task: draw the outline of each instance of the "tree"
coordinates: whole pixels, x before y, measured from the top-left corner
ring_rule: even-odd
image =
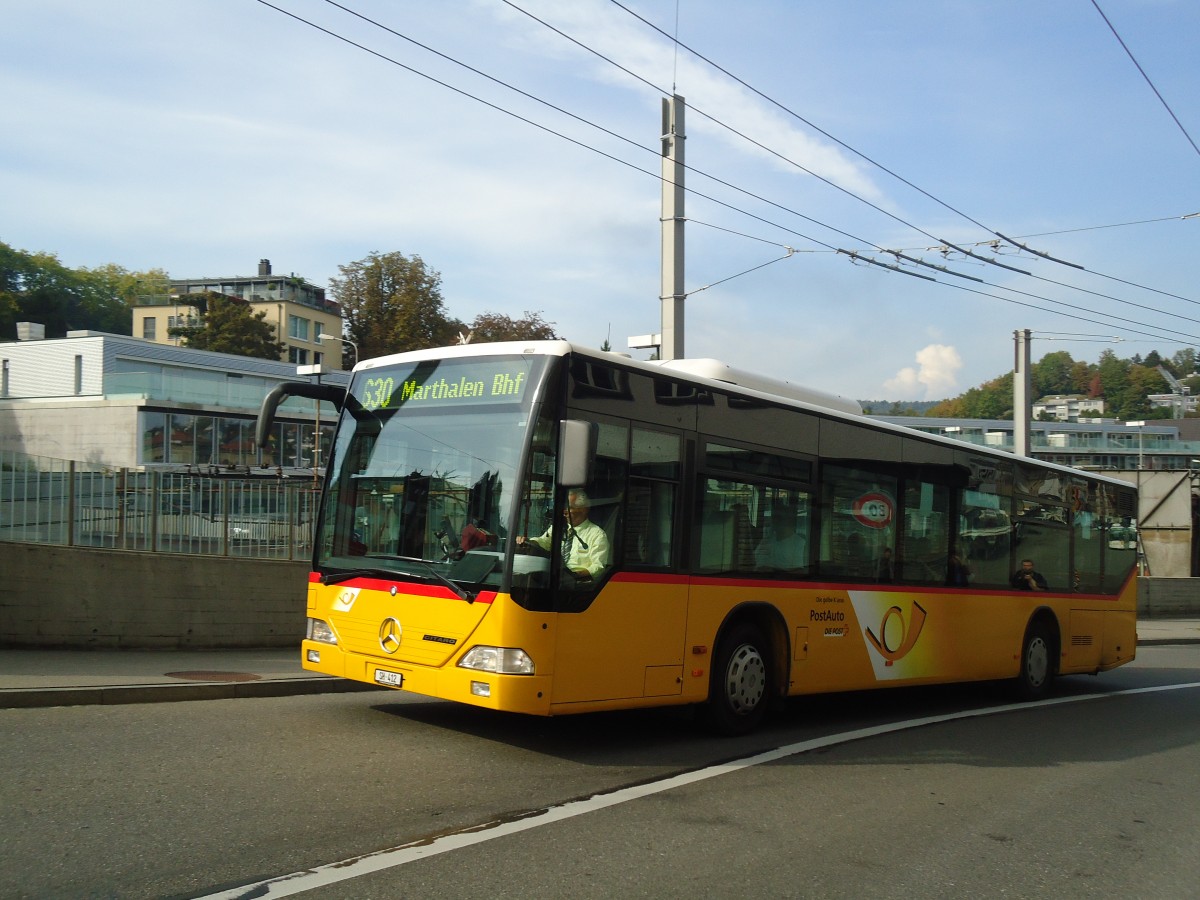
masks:
[[[330,278],[331,294],[341,306],[346,320],[348,337],[355,342],[363,358],[445,345],[455,343],[467,326],[447,316],[441,290],[441,274],[427,266],[419,255],[408,257],[398,252],[385,253],[372,252],[364,259],[339,266],[341,277]]]
[[[502,314],[490,312],[478,314],[469,326],[469,339],[471,343],[530,340],[554,340],[560,338],[553,330],[553,323],[548,323],[543,320],[540,312],[526,311],[523,318],[515,320]]]
[[[1067,351],[1058,351],[1047,354],[1038,362],[1031,367],[1031,380],[1034,392],[1037,397],[1072,393],[1071,371],[1074,361]]]
[[[1092,381],[1096,374],[1092,365],[1084,361],[1078,361],[1072,364],[1070,375],[1070,393],[1081,394],[1094,397],[1090,392]]]
[[[28,321],[43,324],[48,338],[64,337],[71,330],[92,330],[127,335],[131,333],[132,317],[130,308],[139,295],[167,294],[168,276],[160,269],[139,274],[109,263],[90,271],[86,268],[72,269],[64,266],[53,253],[20,251],[0,242],[0,339],[15,337],[15,322]]]
[[[77,271],[85,286],[84,306],[92,312],[98,330],[121,334],[130,334],[132,321],[131,308],[143,297],[163,298],[170,294],[170,277],[164,269],[153,269],[143,272],[131,271],[114,264],[107,264],[90,270],[83,267]]]
[[[1127,385],[1129,368],[1132,364],[1129,360],[1120,360],[1112,349],[1106,349],[1101,353],[1098,368],[1099,385],[1101,393],[1110,404],[1109,408],[1114,416],[1122,416],[1122,396]]]
[[[1169,367],[1177,378],[1185,379],[1196,373],[1197,361],[1197,353],[1192,347],[1175,352],[1171,358]]]
[[[194,306],[200,311],[199,324],[170,328],[168,334],[184,338],[188,347],[198,349],[264,359],[279,360],[285,346],[276,339],[274,326],[266,321],[267,311],[253,313],[247,301],[215,292],[184,294],[181,301]]]
[[[1155,418],[1148,395],[1154,393],[1164,393],[1168,391],[1168,385],[1157,370],[1144,365],[1129,365],[1125,387],[1116,395],[1119,406],[1119,415],[1124,418]]]

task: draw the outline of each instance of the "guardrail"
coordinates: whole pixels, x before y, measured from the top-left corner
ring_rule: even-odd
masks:
[[[86,463],[0,452],[0,540],[98,548],[256,558],[303,560],[311,555],[313,525],[320,492],[311,478],[233,476],[104,467]]]

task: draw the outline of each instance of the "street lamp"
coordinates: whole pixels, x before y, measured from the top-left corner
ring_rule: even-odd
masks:
[[[350,339],[331,333],[322,333],[318,339],[319,341],[334,340],[338,340],[351,346],[354,351],[355,358],[354,362],[356,365],[360,358],[357,345]]]

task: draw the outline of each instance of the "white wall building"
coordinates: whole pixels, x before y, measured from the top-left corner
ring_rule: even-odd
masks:
[[[295,364],[163,345],[132,337],[92,332],[73,332],[61,339],[0,342],[0,452],[52,457],[116,467],[144,467],[244,469],[259,466],[308,469],[314,465],[314,433],[318,418],[315,401],[294,398],[284,404],[270,446],[261,452],[254,446],[254,423],[264,395],[279,382],[307,379],[298,377]],[[324,403],[319,414],[323,453],[328,450],[336,410]],[[347,384],[348,373],[336,371],[319,376],[328,383]]]
[[[1105,410],[1105,402],[1103,398],[1091,398],[1081,395],[1054,395],[1041,398],[1031,404],[1031,415],[1036,419],[1041,418],[1044,413],[1054,417],[1057,421],[1077,421],[1082,414],[1094,412],[1102,416]]]

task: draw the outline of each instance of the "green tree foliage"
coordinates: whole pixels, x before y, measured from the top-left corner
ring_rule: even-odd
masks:
[[[1114,405],[1119,409],[1121,418],[1153,418],[1170,416],[1170,411],[1162,408],[1154,409],[1148,399],[1148,394],[1170,393],[1170,387],[1157,369],[1144,365],[1131,364],[1127,371],[1126,382],[1115,398]]]
[[[1095,375],[1090,364],[1084,361],[1077,361],[1072,363],[1070,371],[1070,393],[1093,397],[1098,396],[1093,391],[1093,382]],[[1098,390],[1098,381],[1094,384]]]
[[[524,340],[549,340],[560,339],[553,329],[553,324],[544,321],[540,312],[526,311],[523,318],[515,320],[505,315],[492,312],[485,312],[476,316],[469,326],[469,338],[471,343],[479,343]]]
[[[1105,349],[1100,355],[1097,370],[1101,395],[1114,404],[1117,404],[1127,384],[1130,367],[1135,364],[1128,360],[1123,360],[1118,358],[1113,350]]]
[[[192,326],[182,326],[169,329],[171,335],[183,338],[189,348],[239,355],[256,358],[279,360],[285,345],[276,339],[274,326],[268,322],[265,310],[254,314],[246,301],[215,292],[204,292],[184,295],[182,301],[197,308],[200,313],[199,323]]]
[[[1047,354],[1038,362],[1031,366],[1031,378],[1032,388],[1037,397],[1072,393],[1072,367],[1074,362],[1069,353],[1064,351],[1058,351]]]
[[[1195,374],[1197,370],[1197,354],[1195,349],[1189,348],[1175,352],[1165,366],[1177,378],[1186,379]]]
[[[931,408],[925,415],[931,416],[959,418],[1012,419],[1013,393],[1012,374],[1008,373],[998,378],[992,380],[977,388],[970,389],[958,398],[940,403]]]
[[[167,275],[159,269],[139,274],[111,264],[91,270],[85,268],[73,269],[64,266],[54,254],[22,251],[0,242],[0,339],[15,339],[15,322],[28,321],[43,324],[47,338],[63,337],[71,330],[91,330],[127,335],[131,333],[132,317],[130,306],[140,294],[166,293]]]
[[[441,291],[441,274],[427,266],[419,255],[408,257],[398,252],[382,253],[372,252],[364,259],[339,266],[341,276],[330,279],[332,297],[341,305],[347,324],[348,337],[356,343],[363,358],[451,344],[458,341],[466,326],[447,315]]]
[[[1168,361],[1156,351],[1129,359],[1120,359],[1112,349],[1105,349],[1096,364],[1073,360],[1069,353],[1061,351],[1050,353],[1031,366],[1031,384],[1035,398],[1059,394],[1074,394],[1105,401],[1104,416],[1121,419],[1166,418],[1172,416],[1169,409],[1152,407],[1147,395],[1170,393],[1170,387],[1158,370],[1159,365],[1168,370],[1191,371],[1196,363],[1196,353],[1192,350],[1179,351]],[[958,397],[942,401],[925,413],[929,416],[956,418],[987,418],[1008,419],[1012,417],[1012,374],[1008,373],[977,388],[973,388]],[[1081,417],[1096,417],[1100,415],[1094,408],[1081,413]]]

